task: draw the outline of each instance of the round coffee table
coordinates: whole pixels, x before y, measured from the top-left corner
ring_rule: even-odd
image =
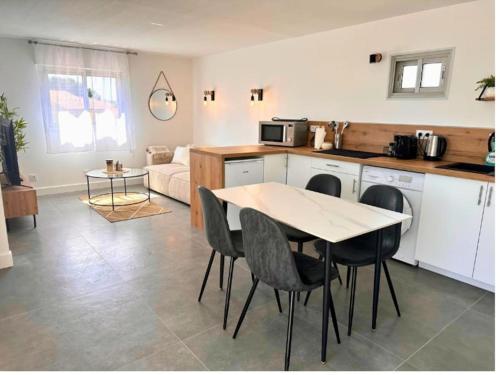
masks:
[[[121,172],[108,173],[103,169],[97,169],[86,172],[87,186],[89,204],[99,206],[111,206],[114,212],[116,206],[126,206],[134,204],[142,203],[146,201],[151,201],[149,171],[139,168],[131,168]],[[90,186],[90,178],[101,179],[109,179],[111,190],[111,204],[96,203],[96,198],[110,194],[107,193],[91,195]],[[141,192],[127,192],[127,179],[132,178],[142,177],[147,176],[148,185],[147,189],[147,193]],[[144,195],[144,199],[128,203],[115,204],[115,200],[114,198],[116,193],[123,193],[126,195],[132,193],[140,195]],[[116,180],[123,180],[124,186],[124,191],[115,191],[114,182]]]

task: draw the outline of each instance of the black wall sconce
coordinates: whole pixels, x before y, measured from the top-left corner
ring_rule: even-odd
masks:
[[[253,105],[254,105],[255,101],[259,101],[259,102],[263,100],[263,89],[251,89],[251,93],[250,104]]]
[[[206,105],[207,105],[208,101],[212,101],[212,103],[215,99],[215,91],[213,90],[205,90],[204,93],[203,104]]]

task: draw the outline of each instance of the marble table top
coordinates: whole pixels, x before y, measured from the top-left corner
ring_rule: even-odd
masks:
[[[395,224],[411,218],[412,216],[359,203],[355,203],[327,195],[274,182],[257,184],[213,190],[214,194],[220,199],[240,207],[250,207],[262,212],[279,221],[325,240],[335,243]]]

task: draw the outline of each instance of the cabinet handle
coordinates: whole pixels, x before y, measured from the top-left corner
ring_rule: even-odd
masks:
[[[242,173],[246,174],[250,172],[247,170],[243,171]]]
[[[478,200],[477,205],[479,206],[481,203],[483,190],[483,186],[481,185],[480,187]]]
[[[353,179],[352,189],[352,193],[355,193],[356,191],[356,183],[357,183],[356,179]]]
[[[492,196],[494,187],[492,186],[491,185],[489,192],[489,194],[487,203],[487,207],[490,207],[491,205]]]
[[[331,164],[327,163],[326,166],[333,167],[334,167],[338,168],[339,166],[340,165]]]

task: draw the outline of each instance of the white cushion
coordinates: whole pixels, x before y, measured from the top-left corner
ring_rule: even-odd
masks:
[[[191,146],[189,145],[187,146],[180,146],[176,147],[172,161],[172,163],[175,163],[184,165],[189,167],[190,161],[190,157],[189,159],[190,154],[190,150]]]

